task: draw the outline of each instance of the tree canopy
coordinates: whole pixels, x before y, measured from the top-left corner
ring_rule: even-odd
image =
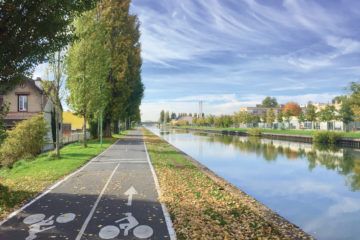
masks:
[[[92,9],[98,0],[64,0],[60,1],[54,0],[32,0],[20,1],[4,0],[0,2],[0,65],[0,94],[3,94],[31,74],[32,69],[38,64],[45,60],[48,54],[59,50],[67,45],[73,38],[72,30],[70,26],[76,16],[87,10]]]
[[[267,96],[262,102],[262,106],[268,108],[272,108],[277,106],[278,104],[276,99],[274,96],[273,98],[269,96]]]
[[[297,103],[293,102],[290,102],[286,103],[286,104],[283,110],[284,115],[289,109],[291,115],[294,116],[298,116],[301,111],[301,108]]]

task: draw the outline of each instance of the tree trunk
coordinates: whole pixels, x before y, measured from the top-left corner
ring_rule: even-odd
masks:
[[[119,130],[118,121],[116,120],[115,119],[113,123],[114,125],[114,134],[119,134]]]
[[[55,116],[56,132],[55,130],[56,134],[56,154],[57,158],[60,158],[60,146],[59,129],[59,118],[60,112],[59,114],[59,109],[60,108],[56,107]]]
[[[86,114],[82,117],[84,117],[83,130],[83,145],[86,149],[87,145],[86,132],[86,120],[87,122],[86,118]]]
[[[105,123],[104,131],[103,136],[106,137],[111,137],[111,120],[106,120]]]

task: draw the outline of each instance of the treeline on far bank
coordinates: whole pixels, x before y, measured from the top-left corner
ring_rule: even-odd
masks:
[[[200,117],[198,113],[178,113],[180,114],[165,112],[163,109],[160,114],[159,123],[168,123],[179,126],[185,126],[189,125],[198,126],[212,126],[216,127],[227,128],[232,126],[236,127],[241,124],[256,126],[260,123],[264,123],[273,128],[273,123],[279,123],[284,128],[283,123],[287,123],[289,128],[291,119],[296,119],[300,125],[305,122],[312,122],[312,130],[314,127],[314,123],[317,122],[342,121],[345,125],[355,120],[360,120],[360,82],[351,82],[347,89],[348,93],[344,95],[338,96],[332,100],[332,104],[328,104],[321,108],[317,108],[311,101],[305,107],[301,107],[297,102],[288,102],[281,109],[275,98],[267,97],[264,99],[260,107],[267,110],[260,115],[246,111],[246,110],[235,112],[232,115],[228,114],[217,116],[211,114],[206,116],[203,113]],[[192,120],[181,118],[185,116],[191,117]],[[341,107],[336,108],[336,104]]]

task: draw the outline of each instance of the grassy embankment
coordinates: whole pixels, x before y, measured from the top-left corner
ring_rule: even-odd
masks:
[[[147,130],[143,129],[144,134],[150,156],[158,176],[162,193],[160,200],[165,204],[172,219],[179,240],[186,239],[281,239],[282,237],[278,231],[272,227],[261,217],[247,207],[242,201],[223,189],[198,169],[183,156],[175,151],[171,146],[164,141]]]
[[[295,135],[304,135],[311,136],[318,131],[316,130],[286,130],[266,129],[261,129],[261,132],[268,133],[280,134]],[[218,130],[237,131],[242,131],[246,132],[250,129],[248,128],[223,128],[211,127],[191,126],[181,126],[177,128],[190,128],[195,129],[214,130]],[[356,138],[360,138],[360,132],[341,132],[343,133],[343,137]]]
[[[89,140],[87,148],[83,148],[82,143],[74,143],[64,146],[61,150],[61,159],[52,158],[49,153],[45,153],[41,154],[34,159],[22,160],[14,164],[13,169],[4,168],[0,168],[0,219],[5,218],[14,208],[18,208],[25,201],[43,191],[46,187],[55,182],[62,177],[74,171],[102,152],[118,139],[125,135],[126,132],[117,135],[113,135],[113,138],[107,138],[103,140],[103,145],[101,148],[98,140]]]

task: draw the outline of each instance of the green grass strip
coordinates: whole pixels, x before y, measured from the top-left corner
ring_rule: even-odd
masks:
[[[43,191],[48,186],[54,183],[62,177],[74,171],[102,152],[117,140],[127,134],[127,130],[121,134],[113,135],[113,138],[104,138],[102,148],[100,145],[99,140],[88,140],[88,148],[84,148],[81,142],[73,143],[65,146],[60,150],[61,158],[59,159],[51,157],[49,153],[45,153],[41,154],[35,158],[22,160],[14,164],[13,168],[0,168],[0,219],[5,218],[13,209],[18,207],[25,201]]]

